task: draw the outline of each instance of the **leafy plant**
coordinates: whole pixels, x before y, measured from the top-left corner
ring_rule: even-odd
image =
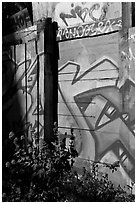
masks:
[[[53,142],[49,143],[43,143],[40,149],[39,145],[34,146],[26,143],[26,138],[22,135],[17,139],[15,135],[10,138],[14,141],[15,152],[11,160],[6,162],[6,169],[8,178],[7,181],[7,186],[6,190],[3,190],[3,200],[8,202],[12,201],[16,202],[20,201],[25,202],[68,202],[82,202],[89,201],[87,202],[124,201],[134,201],[134,195],[128,194],[120,187],[116,189],[113,185],[108,179],[108,175],[106,174],[99,176],[98,167],[98,163],[92,163],[92,171],[90,172],[83,168],[83,174],[79,175],[73,168],[74,162],[75,157],[78,156],[76,151],[74,147],[74,141],[73,130],[71,130],[70,146],[67,150],[62,142],[59,143],[57,130],[55,127],[54,132],[55,138]],[[113,166],[111,164],[110,167],[113,171],[118,165],[118,164]]]

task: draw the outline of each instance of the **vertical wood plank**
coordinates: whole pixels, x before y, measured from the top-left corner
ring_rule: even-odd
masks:
[[[28,122],[28,121],[27,117],[28,119],[27,114],[28,116],[27,109],[27,45],[25,42],[25,85],[26,99],[26,111],[25,116],[26,114],[25,123],[26,125]],[[27,136],[28,138],[28,133]]]
[[[132,12],[131,14],[132,10],[131,7],[132,9],[131,5],[132,7],[131,2],[122,2],[122,24],[123,28],[128,28],[132,26]]]
[[[47,141],[51,141],[51,139],[53,136],[53,98],[53,61],[52,55],[53,53],[53,29],[51,19],[46,19],[45,25],[44,40],[44,78],[44,91],[45,95],[44,104],[44,139]]]
[[[37,96],[37,141],[39,144],[39,58],[38,49],[37,40],[35,40],[35,45],[36,53],[36,57],[37,71],[37,94],[36,92]]]
[[[37,44],[39,59],[39,143],[41,142],[41,138],[43,141],[44,137],[44,31],[41,31],[39,37],[39,41],[38,39]]]

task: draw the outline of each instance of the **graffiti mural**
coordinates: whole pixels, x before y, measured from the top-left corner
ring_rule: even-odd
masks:
[[[71,133],[71,128],[74,128],[75,145],[79,155],[74,166],[79,167],[85,165],[85,160],[111,162],[120,161],[120,166],[119,171],[112,175],[113,179],[121,183],[130,185],[135,179],[135,92],[135,50],[134,46],[135,40],[134,30],[131,28],[128,38],[128,50],[125,44],[125,39],[119,38],[119,34],[115,33],[107,35],[84,39],[77,39],[73,41],[60,42],[60,55],[58,75],[59,88],[58,89],[58,122],[60,135],[67,134],[67,138]],[[43,136],[44,124],[44,71],[44,52],[43,33],[38,41],[32,41],[28,43],[11,47],[9,51],[3,49],[2,66],[2,109],[4,117],[3,123],[5,123],[5,130],[17,132],[23,129],[27,130],[28,136],[31,130],[35,136],[38,132],[39,138]]]
[[[87,36],[91,36],[99,34],[111,32],[115,30],[119,30],[121,27],[121,5],[120,3],[116,3],[114,7],[114,3],[100,2],[66,2],[63,2],[56,4],[55,9],[54,18],[58,23],[59,27],[58,36],[57,34],[58,40],[70,39]]]
[[[122,25],[122,3],[120,2],[37,2],[33,3],[32,1],[33,10],[38,12],[33,12],[34,22],[39,19],[39,20],[43,18],[50,17],[55,21],[58,23],[58,29],[57,40],[60,41],[70,39],[81,38],[79,37],[93,36],[118,30],[120,30]]]
[[[55,10],[54,19],[57,21],[60,27],[67,26],[72,26],[77,24],[88,23],[99,21],[101,21],[105,19],[110,19],[120,17],[121,13],[121,5],[117,3],[117,5],[113,6],[114,3],[100,2],[61,2],[57,4],[56,3]],[[110,15],[110,10],[113,11],[113,14],[112,13]],[[118,12],[115,15],[114,13]],[[110,9],[114,8],[113,9],[113,10]],[[113,15],[114,15],[116,16],[114,17]]]
[[[65,28],[60,28],[58,32],[57,37],[58,41],[61,41],[66,39],[81,38],[79,37],[93,36],[101,34],[110,32],[121,29],[122,27],[122,22],[121,18],[116,18],[118,19],[106,20],[93,23],[85,24],[81,24],[78,26],[69,27]]]
[[[59,73],[59,91],[58,112],[60,133],[62,134],[66,132],[69,138],[71,128],[74,128],[76,150],[80,153],[75,165],[79,167],[83,165],[85,160],[98,161],[102,161],[110,163],[117,161],[120,161],[120,168],[116,175],[111,175],[115,181],[119,182],[124,185],[129,184],[135,179],[135,132],[134,134],[135,126],[135,88],[134,77],[132,74],[127,77],[123,83],[123,78],[119,78],[120,69],[122,69],[119,65],[119,42],[118,33],[106,36],[102,36],[95,38],[78,40],[71,42],[64,42],[60,43],[60,52],[61,50],[59,66],[60,64]]]
[[[10,51],[3,50],[3,56],[2,60],[3,66],[2,65],[3,71],[2,89],[3,115],[7,115],[6,124],[8,126],[10,131],[18,132],[26,128],[29,135],[29,131],[33,131],[35,136],[38,133],[39,136],[43,135],[44,116],[44,85],[43,87],[44,79],[44,42],[43,44],[44,38],[42,33],[38,41],[32,41],[26,44],[17,45],[12,47],[10,47]],[[19,105],[20,106],[16,105],[18,100]]]

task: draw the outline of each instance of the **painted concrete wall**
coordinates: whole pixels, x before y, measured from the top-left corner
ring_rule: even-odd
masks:
[[[76,167],[86,166],[87,164],[86,160],[99,161],[113,163],[116,161],[120,161],[120,167],[118,171],[114,173],[109,172],[110,179],[123,186],[130,185],[135,178],[135,138],[134,134],[135,116],[135,97],[134,58],[135,53],[134,50],[134,29],[130,29],[128,40],[128,44],[126,39],[121,36],[118,32],[116,33],[96,37],[63,42],[60,43],[59,80],[59,92],[58,107],[59,129],[61,134],[67,132],[69,138],[70,133],[70,128],[74,128],[75,139],[75,143],[79,156],[75,164]],[[107,172],[109,169],[102,168]],[[127,44],[129,48],[127,53]]]

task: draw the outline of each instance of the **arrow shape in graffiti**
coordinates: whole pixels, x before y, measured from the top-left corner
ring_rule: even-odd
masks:
[[[96,149],[96,159],[100,159],[106,153],[107,149],[115,143],[115,141],[120,140],[125,147],[130,152],[127,154],[134,158],[134,136],[129,127],[126,123],[122,116],[121,101],[121,94],[119,88],[117,87],[118,81],[118,68],[114,62],[108,58],[104,58],[97,61],[83,73],[81,75],[80,68],[80,64],[72,62],[68,62],[60,68],[59,73],[59,92],[61,97],[64,102],[70,113],[70,118],[72,118],[78,126],[85,129],[89,129],[90,133],[93,137],[95,141]],[[93,115],[93,110],[98,107],[92,104],[91,109],[85,115],[85,111],[95,97],[100,95],[104,99],[106,106],[100,110],[99,115],[94,117],[88,117]],[[63,114],[63,108],[61,111],[61,106],[59,103],[59,115]],[[90,141],[87,131],[85,131],[85,135],[88,139]],[[90,148],[88,144],[85,149]],[[84,117],[77,117],[81,114]],[[95,119],[95,126],[92,124]],[[114,129],[115,125],[117,126],[117,129]],[[125,136],[129,134],[129,137]],[[112,133],[111,128],[114,132]],[[81,100],[83,96],[83,101]],[[95,110],[94,114],[96,114]],[[105,116],[105,120],[103,119]]]

